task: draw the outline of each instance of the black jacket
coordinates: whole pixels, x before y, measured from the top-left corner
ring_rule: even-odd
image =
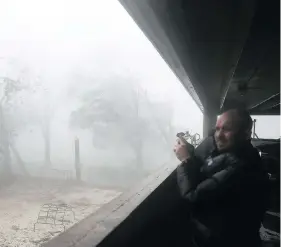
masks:
[[[216,245],[235,246],[244,244],[248,246],[259,239],[259,230],[262,219],[266,209],[266,204],[268,192],[267,176],[262,167],[261,160],[257,151],[250,143],[246,143],[231,153],[224,153],[220,154],[216,151],[215,147],[207,152],[205,148],[200,154],[194,157],[185,163],[178,166],[177,171],[177,178],[181,196],[185,199],[192,214],[192,218],[194,223],[195,233],[199,235],[200,240],[204,239],[204,245],[208,246],[212,242]],[[208,147],[212,146],[209,138]]]

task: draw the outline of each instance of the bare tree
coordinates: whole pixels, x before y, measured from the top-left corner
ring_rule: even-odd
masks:
[[[24,130],[27,126],[38,125],[41,127],[45,146],[45,163],[49,166],[51,162],[50,155],[50,125],[52,117],[52,109],[45,106],[48,104],[42,104],[38,102],[38,96],[47,95],[39,77],[30,77],[29,71],[23,69],[18,76],[13,76],[19,79],[12,79],[9,77],[0,77],[0,143],[3,160],[2,162],[5,172],[11,174],[11,151],[14,156],[23,174],[28,175],[28,172],[26,168],[25,163],[16,147],[16,140],[22,130]]]
[[[26,175],[28,174],[24,163],[21,157],[14,144],[14,139],[13,141],[14,134],[16,130],[15,126],[17,121],[19,121],[18,116],[13,114],[13,111],[18,107],[17,100],[19,99],[17,94],[24,89],[24,88],[19,81],[13,80],[7,77],[2,77],[0,81],[0,140],[0,144],[2,152],[3,157],[3,161],[4,173],[9,175],[12,173],[11,164],[11,151],[13,152],[23,173]]]
[[[38,126],[41,131],[44,144],[44,163],[46,167],[50,167],[52,163],[51,160],[51,130],[52,122],[54,115],[55,111],[54,102],[51,102],[49,95],[49,91],[40,83],[34,90],[33,95],[30,95],[26,103],[26,107],[22,117],[26,119],[26,124],[30,126]]]

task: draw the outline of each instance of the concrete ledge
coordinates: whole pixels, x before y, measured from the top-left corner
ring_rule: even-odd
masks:
[[[57,236],[48,242],[42,245],[42,247],[91,247],[96,246],[118,226],[147,198],[171,173],[176,168],[166,165],[144,180],[141,184],[129,191],[124,193],[118,197],[102,207],[97,211],[76,224],[61,234]]]

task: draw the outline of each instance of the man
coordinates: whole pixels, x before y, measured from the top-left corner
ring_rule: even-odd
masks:
[[[201,154],[190,155],[185,143],[179,138],[174,149],[175,154],[181,162],[177,169],[177,176],[179,189],[182,196],[186,201],[192,216],[192,220],[194,232],[194,238],[197,245],[202,246],[249,246],[259,246],[260,242],[259,231],[262,219],[266,209],[265,201],[268,193],[267,186],[267,176],[262,167],[261,160],[257,151],[251,144],[251,138],[252,120],[249,114],[243,110],[233,109],[222,114],[217,121],[214,135],[206,140],[210,152]]]

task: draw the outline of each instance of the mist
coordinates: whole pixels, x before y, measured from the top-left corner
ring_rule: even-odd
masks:
[[[1,39],[0,58],[0,69],[2,81],[2,88],[13,85],[15,90],[6,95],[9,99],[3,107],[3,113],[12,136],[13,144],[28,172],[36,174],[36,168],[43,166],[74,171],[74,140],[78,137],[80,145],[80,160],[84,171],[93,167],[123,167],[149,171],[159,168],[173,157],[171,153],[175,134],[179,131],[188,130],[202,135],[202,114],[176,77],[132,19],[117,1],[54,1],[39,3],[35,1],[11,1],[2,3],[0,31]],[[138,135],[142,135],[140,143],[135,145],[141,146],[140,154],[134,153],[138,148],[129,140]],[[76,121],[76,126],[71,125],[71,116],[80,108],[82,112]],[[104,111],[104,115],[120,114],[114,119],[108,121],[107,116],[98,116],[97,111]],[[104,124],[103,137],[98,135],[101,130],[95,130],[98,121]],[[93,106],[104,94],[111,101]],[[142,113],[135,113],[136,109],[131,109],[135,103]],[[20,171],[13,160],[13,170]],[[143,160],[139,166],[136,164],[140,158]],[[82,121],[88,121],[87,126]],[[116,94],[118,87],[121,91]],[[135,99],[137,94],[142,96]],[[125,128],[128,133],[124,134]],[[116,107],[121,109],[110,109]],[[98,95],[102,90],[103,94]]]
[[[177,131],[189,131],[202,134],[202,114],[189,95],[150,42],[140,30],[118,1],[27,1],[1,1],[0,10],[0,243],[10,247],[23,246],[31,247],[39,246],[99,209],[105,204],[137,185],[150,174],[166,166],[176,166],[178,162],[172,151]],[[63,218],[52,217],[54,210],[66,213]]]
[[[150,42],[117,0],[81,0],[61,1],[11,0],[1,1],[0,8],[0,221],[0,242],[10,247],[17,246],[38,246],[61,232],[56,226],[50,225],[51,229],[40,226],[40,212],[48,207],[62,207],[66,205],[74,211],[77,218],[60,222],[67,228],[78,222],[124,192],[135,186],[150,174],[168,165],[176,167],[178,163],[172,151],[174,145],[176,133],[189,130],[192,134],[198,133],[202,138],[203,115],[184,87]],[[279,134],[279,117],[275,127],[268,130],[263,119],[258,118],[256,131],[259,137],[263,137],[266,132],[272,138]]]

